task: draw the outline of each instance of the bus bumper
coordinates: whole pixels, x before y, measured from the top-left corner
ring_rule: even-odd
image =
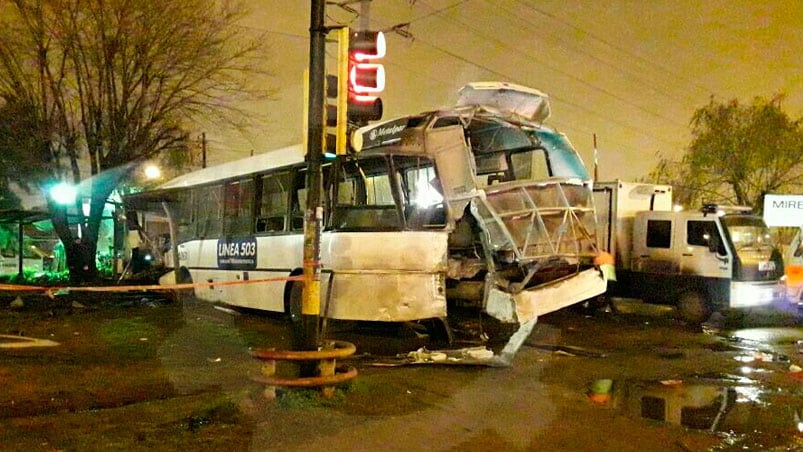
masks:
[[[552,282],[514,294],[506,293],[495,288],[491,289],[486,305],[486,312],[501,321],[506,322],[518,322],[523,323],[537,319],[537,317],[592,298],[605,293],[607,286],[606,280],[599,269],[594,268],[585,270],[566,278]]]

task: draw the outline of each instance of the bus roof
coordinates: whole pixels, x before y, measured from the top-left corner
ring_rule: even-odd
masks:
[[[172,189],[200,185],[215,181],[233,178],[244,175],[304,162],[304,155],[302,145],[298,144],[255,155],[190,172],[175,178],[159,186],[158,189]]]

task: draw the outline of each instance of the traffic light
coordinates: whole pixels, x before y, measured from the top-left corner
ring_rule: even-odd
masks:
[[[348,129],[347,116],[348,51],[349,47],[349,29],[344,27],[338,30],[337,35],[338,52],[336,74],[327,74],[325,80],[325,94],[326,98],[323,112],[324,122],[323,148],[325,155],[330,156],[334,154],[345,154],[347,149],[347,133]]]
[[[384,33],[375,31],[357,31],[351,33],[349,38],[348,57],[348,120],[358,125],[363,125],[370,121],[379,120],[382,116],[382,101],[378,96],[385,88],[385,75],[384,66],[377,61],[384,57],[386,52],[386,46]]]

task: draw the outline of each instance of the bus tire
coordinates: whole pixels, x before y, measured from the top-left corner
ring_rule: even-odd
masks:
[[[677,302],[677,309],[679,314],[682,319],[690,323],[697,324],[704,322],[710,314],[710,309],[706,297],[701,293],[697,291],[688,291],[681,294]]]
[[[286,296],[285,303],[285,312],[288,316],[293,324],[297,324],[301,322],[303,295],[303,283],[300,281],[291,281],[288,286],[285,292]]]

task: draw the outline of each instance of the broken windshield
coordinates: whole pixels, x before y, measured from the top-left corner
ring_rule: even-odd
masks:
[[[445,213],[440,186],[433,162],[427,158],[408,156],[380,156],[353,158],[341,161],[335,187],[332,220],[330,228],[334,230],[351,231],[418,229],[445,228]]]
[[[566,136],[560,133],[545,129],[541,129],[534,131],[542,145],[546,150],[549,156],[550,168],[552,177],[571,178],[578,178],[585,181],[590,179],[589,175],[578,153],[573,147]]]

